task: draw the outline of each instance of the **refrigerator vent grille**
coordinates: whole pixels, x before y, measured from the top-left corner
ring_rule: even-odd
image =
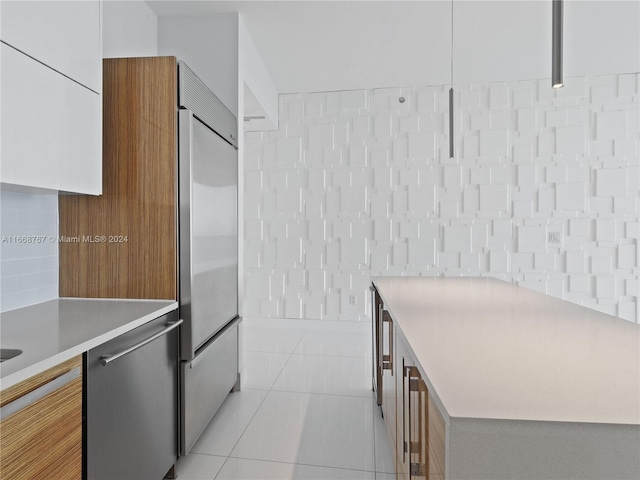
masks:
[[[179,102],[180,106],[191,110],[195,116],[226,140],[233,145],[237,147],[237,121],[234,115],[196,75],[184,62],[178,62],[179,78]]]

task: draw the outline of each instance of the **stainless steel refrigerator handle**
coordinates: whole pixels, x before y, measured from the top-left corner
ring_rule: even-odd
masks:
[[[47,395],[64,386],[80,376],[80,368],[74,368],[74,369],[59,376],[30,392],[7,404],[0,409],[0,419],[3,420],[7,417],[33,404]]]
[[[229,330],[240,323],[243,317],[237,316],[227,324],[218,332],[206,342],[198,349],[198,353],[193,360],[188,361],[190,368],[196,368],[200,361],[203,357],[200,353],[207,349],[211,344],[221,337]]]
[[[170,332],[176,328],[183,323],[183,319],[180,319],[175,322],[168,323],[166,328],[161,331],[134,345],[116,354],[110,355],[104,355],[100,357],[101,362],[100,362],[103,366],[107,366],[110,363],[138,349],[160,337]]]

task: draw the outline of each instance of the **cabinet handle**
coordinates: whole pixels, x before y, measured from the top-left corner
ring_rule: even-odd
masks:
[[[407,435],[405,447],[408,456],[408,460],[407,462],[410,468],[411,464],[413,447],[412,434],[412,412],[411,383],[412,379],[411,374],[413,367],[406,367],[407,371],[407,406],[408,404],[407,413],[407,424],[408,426],[407,431]],[[409,476],[411,477],[411,471]]]
[[[429,453],[429,422],[428,399],[428,389],[424,381],[421,377],[418,381],[418,443],[417,447],[418,459],[417,463],[412,464],[412,468],[415,476],[423,477],[428,479]]]
[[[423,396],[429,395],[426,384],[422,378],[416,366],[405,367],[408,380],[408,435],[405,449],[409,455],[409,466],[410,478],[417,477],[421,477],[428,478],[428,413],[425,414],[425,409],[426,401],[423,406]],[[417,410],[412,414],[412,392],[417,393]],[[417,438],[414,442],[412,436],[414,427],[417,431]],[[417,454],[417,462],[412,461],[412,454]],[[414,416],[418,418],[413,426]]]
[[[407,450],[409,454],[409,461],[411,464],[411,454],[416,451],[416,442],[414,442],[412,436],[413,432],[412,397],[411,393],[417,391],[418,380],[419,376],[418,369],[414,366],[406,367],[407,371],[408,385],[407,393],[408,397],[408,425]]]
[[[375,312],[374,326],[375,330],[373,339],[375,344],[375,358],[374,365],[375,363],[376,395],[377,406],[382,406],[382,384],[383,362],[383,348],[382,333],[383,329],[382,322],[382,314],[383,310],[382,306],[382,302],[377,292],[374,292]]]
[[[165,329],[120,352],[116,354],[110,355],[104,355],[100,357],[101,365],[106,366],[110,363],[138,349],[173,330],[183,323],[183,319],[176,320],[178,321],[168,323]]]
[[[64,386],[80,376],[80,368],[75,368],[59,376],[47,383],[5,405],[0,408],[0,420],[3,420],[13,414],[35,403],[47,395]]]
[[[383,358],[382,368],[386,370],[391,370],[393,375],[393,320],[391,316],[387,310],[382,310],[382,314],[383,326],[386,322],[388,324],[389,332],[389,336],[388,355],[384,355],[384,351],[383,350],[382,360]]]
[[[408,373],[410,367],[405,366],[405,360],[403,356],[402,363],[402,370],[403,374],[402,387],[402,417],[403,432],[402,436],[403,446],[403,458],[402,463],[404,464],[406,460],[406,455],[408,451],[407,432],[405,405],[406,401],[405,392],[405,378],[407,377]],[[410,397],[409,400],[410,403]]]

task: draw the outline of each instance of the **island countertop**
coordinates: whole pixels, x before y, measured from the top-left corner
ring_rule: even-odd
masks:
[[[594,423],[599,424],[640,425],[640,325],[495,279],[479,278],[375,277],[373,283],[400,329],[408,340],[427,379],[436,393],[447,416],[462,418]]]
[[[23,350],[21,355],[0,363],[0,388],[4,389],[97,346],[178,308],[177,301],[163,300],[95,299],[62,298],[1,313],[0,318],[0,347]]]

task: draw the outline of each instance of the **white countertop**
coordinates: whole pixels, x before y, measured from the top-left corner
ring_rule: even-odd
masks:
[[[75,356],[93,348],[154,319],[178,308],[178,302],[162,300],[87,299],[62,298],[6,312],[0,313],[0,347],[24,350],[22,354],[12,359],[0,363],[0,388],[4,389]]]
[[[636,324],[495,279],[475,278],[376,277],[373,281],[393,318],[408,340],[424,373],[450,417],[599,423],[640,425],[640,325]]]

